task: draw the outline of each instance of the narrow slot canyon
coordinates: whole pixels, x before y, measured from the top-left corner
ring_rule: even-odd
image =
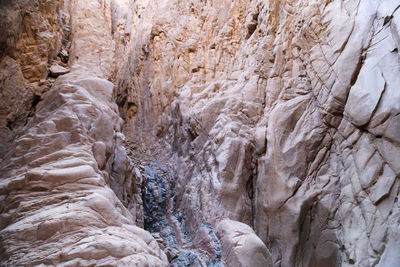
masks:
[[[400,192],[400,3],[395,0],[293,0],[86,0],[0,0],[0,266],[124,266],[273,267],[400,266],[400,208],[398,200]]]

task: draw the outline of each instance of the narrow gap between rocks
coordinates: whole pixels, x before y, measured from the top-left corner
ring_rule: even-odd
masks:
[[[191,232],[186,225],[186,220],[183,212],[177,208],[178,194],[176,188],[176,178],[172,169],[154,161],[145,160],[140,162],[140,166],[136,160],[135,166],[141,173],[143,180],[141,192],[143,204],[144,218],[144,229],[151,233],[167,256],[171,266],[203,266],[222,267],[221,252],[220,244],[210,224],[203,221],[195,233]],[[200,237],[201,241],[197,241]]]

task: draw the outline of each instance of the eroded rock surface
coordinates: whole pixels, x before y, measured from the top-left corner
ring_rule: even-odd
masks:
[[[107,161],[108,166],[104,166],[104,160],[98,160],[101,152],[103,157],[112,152],[115,146],[114,137],[115,126],[119,124],[115,105],[110,102],[113,84],[106,80],[97,78],[90,80],[85,74],[84,79],[75,73],[58,80],[39,105],[36,114],[25,127],[26,131],[17,137],[2,163],[1,182],[2,206],[0,239],[2,264],[6,266],[35,266],[41,264],[48,266],[87,266],[91,265],[124,266],[159,266],[166,265],[167,259],[150,233],[134,225],[134,217],[122,204],[107,184],[109,178],[107,173],[113,159]],[[96,98],[96,91],[108,94],[109,99]],[[93,154],[92,149],[97,147],[100,141],[104,146],[104,150],[98,149]]]
[[[217,234],[222,244],[222,253],[226,262],[226,265],[234,267],[236,266],[251,267],[249,266],[267,267],[272,266],[272,259],[269,250],[260,238],[255,233],[251,227],[245,224],[236,221],[232,221],[228,219],[225,219],[218,223],[216,228]]]
[[[64,6],[56,2],[57,9],[48,11],[59,15],[63,6],[73,18],[71,26],[72,41],[70,66],[71,72],[67,74],[66,68],[61,66],[63,62],[59,57],[59,65],[50,67],[50,73],[57,81],[48,76],[47,81],[51,87],[39,93],[33,112],[24,118],[26,123],[15,124],[16,128],[8,127],[13,142],[4,139],[0,168],[0,211],[0,266],[168,266],[168,260],[155,239],[136,222],[136,209],[125,207],[111,188],[111,181],[118,180],[125,166],[131,166],[127,154],[117,146],[121,136],[120,130],[121,120],[112,97],[114,84],[107,80],[111,75],[113,64],[113,48],[109,45],[112,40],[110,26],[105,19],[104,13],[106,9],[99,1],[64,1]],[[38,88],[39,84],[32,83],[20,68],[25,65],[6,55],[1,61],[5,68],[1,70],[6,86],[1,92],[12,96],[1,100],[10,102],[10,106],[3,105],[9,116],[12,111],[29,112],[29,108],[21,105],[29,96],[31,88]],[[54,4],[44,1],[36,1],[31,5],[49,8]],[[31,30],[36,26],[35,21],[24,26]],[[11,2],[2,1],[1,5],[8,8]],[[52,61],[51,56],[43,61],[47,72],[47,60]],[[27,12],[28,7],[21,6],[22,12]],[[35,67],[36,63],[28,62],[29,66]],[[33,16],[41,17],[36,10]],[[41,24],[47,20],[38,20]],[[10,13],[7,18],[13,18]],[[34,51],[32,57],[37,56]]]
[[[150,153],[163,157],[177,167],[177,193],[182,196],[177,208],[182,210],[189,229],[196,230],[204,219],[214,226],[226,217],[253,226],[257,235],[266,243],[276,266],[394,266],[399,264],[397,253],[400,242],[398,221],[399,167],[398,89],[399,85],[399,3],[395,1],[147,1],[133,35],[128,59],[119,74],[116,95],[122,116],[125,120],[124,131],[129,139],[153,148]]]
[[[400,34],[400,2],[392,0],[366,1],[355,0],[297,1],[263,0],[205,1],[152,0],[28,1],[0,1],[0,34],[8,38],[0,40],[0,83],[1,89],[0,122],[0,160],[1,194],[0,257],[4,265],[61,265],[163,266],[168,264],[181,266],[400,266],[399,190],[400,156],[400,67],[399,56]]]

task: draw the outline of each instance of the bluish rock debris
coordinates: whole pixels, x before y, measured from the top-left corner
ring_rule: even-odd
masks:
[[[205,223],[201,223],[200,227],[206,229],[214,244],[215,255],[214,259],[196,249],[192,248],[192,235],[187,228],[185,219],[181,213],[177,211],[177,205],[176,203],[178,194],[175,189],[175,178],[172,170],[156,163],[153,163],[146,166],[144,171],[145,177],[143,191],[144,223],[144,228],[151,233],[159,233],[168,248],[175,250],[177,254],[174,258],[170,259],[170,266],[184,267],[187,266],[199,266],[222,267],[220,244],[210,225]],[[167,222],[173,220],[179,222],[179,229],[176,229]],[[180,236],[184,236],[184,245],[179,242],[176,231],[180,231]],[[172,214],[168,214],[169,205],[173,205],[172,209]]]

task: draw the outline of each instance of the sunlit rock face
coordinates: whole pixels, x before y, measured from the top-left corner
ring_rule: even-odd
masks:
[[[328,0],[324,1],[207,0],[189,1],[167,0],[56,0],[14,1],[0,0],[0,217],[0,265],[13,266],[394,266],[400,265],[400,211],[398,202],[400,163],[400,67],[399,56],[400,34],[400,3],[393,1]]]
[[[170,162],[177,173],[178,208],[184,215],[189,230],[197,230],[204,220],[215,227],[224,217],[251,225],[270,251],[275,266],[395,266],[400,263],[399,209],[397,198],[399,193],[399,103],[400,70],[398,49],[400,15],[397,1],[177,1],[138,1],[139,22],[132,33],[125,62],[117,76],[116,99],[125,122],[124,132],[130,140],[145,148],[152,148],[149,153]]]
[[[125,173],[133,173],[131,163],[122,145],[123,135],[119,132],[122,122],[112,96],[114,85],[108,79],[112,76],[114,51],[111,26],[106,19],[107,5],[96,1],[1,1],[2,31],[7,31],[8,37],[1,59],[2,90],[1,121],[2,133],[11,137],[1,139],[0,184],[0,266],[168,266],[167,257],[151,234],[140,227],[142,209],[134,205],[124,206],[111,187],[115,181],[130,179]],[[64,14],[68,14],[70,24],[57,23],[64,18]],[[61,38],[63,31],[68,31],[69,37],[65,39]],[[37,69],[38,59],[44,67]],[[16,39],[17,47],[13,46],[12,38]],[[24,17],[19,27],[19,16]],[[14,32],[10,25],[17,28]],[[19,43],[25,44],[20,49]]]

